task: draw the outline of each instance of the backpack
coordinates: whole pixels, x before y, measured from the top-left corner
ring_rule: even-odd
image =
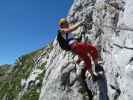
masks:
[[[71,49],[71,48],[68,43],[68,39],[67,41],[68,37],[68,33],[66,33],[66,41],[62,36],[60,30],[58,30],[57,40],[59,44],[59,45],[61,48],[62,49],[66,51],[70,51]]]

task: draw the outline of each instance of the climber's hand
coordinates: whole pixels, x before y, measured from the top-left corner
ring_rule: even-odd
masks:
[[[85,20],[83,20],[79,23],[81,23],[81,25],[85,25]]]

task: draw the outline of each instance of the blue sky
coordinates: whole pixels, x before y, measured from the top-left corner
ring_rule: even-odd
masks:
[[[7,64],[14,63],[16,58],[26,53],[33,51],[42,47],[50,41],[53,40],[56,34],[56,31],[58,27],[57,24],[58,20],[62,17],[66,16],[73,1],[74,0],[0,0],[0,64]]]

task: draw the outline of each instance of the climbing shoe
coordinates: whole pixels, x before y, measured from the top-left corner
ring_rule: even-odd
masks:
[[[93,72],[92,76],[92,80],[95,81],[99,80],[100,79],[99,75],[95,73],[95,75]]]
[[[103,67],[99,64],[96,64],[95,67],[95,71],[96,73],[100,72],[104,72],[104,71]]]

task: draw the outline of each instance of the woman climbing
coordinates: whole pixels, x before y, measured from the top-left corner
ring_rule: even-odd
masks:
[[[97,64],[98,66],[98,53],[96,47],[91,44],[85,42],[77,41],[77,39],[75,39],[73,34],[71,33],[74,31],[78,28],[83,25],[83,22],[78,23],[72,26],[70,26],[70,25],[66,19],[65,18],[61,18],[63,19],[60,19],[59,24],[60,29],[59,30],[60,35],[57,36],[57,40],[60,41],[59,43],[61,47],[65,48],[67,48],[71,51],[79,56],[79,61],[78,59],[77,63],[80,63],[81,60],[83,60],[85,65],[85,68],[84,68],[86,72],[88,70],[90,73],[93,79],[94,75],[95,76],[92,70],[91,56],[94,62],[96,66]],[[64,43],[66,44],[64,46],[66,47],[63,47],[62,40],[61,42],[62,38],[68,43]]]

